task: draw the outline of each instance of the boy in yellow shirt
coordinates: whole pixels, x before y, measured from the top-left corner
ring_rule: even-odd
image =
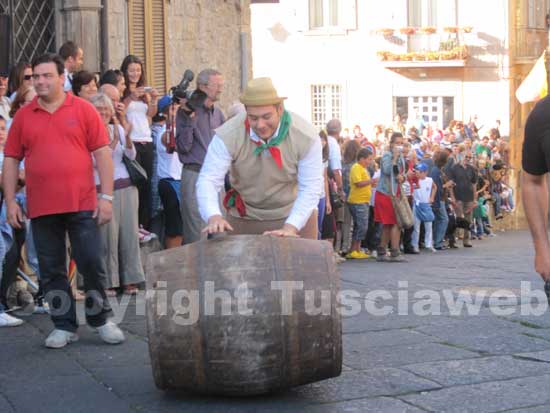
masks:
[[[369,212],[369,205],[371,198],[372,189],[371,185],[376,183],[376,178],[372,180],[366,168],[372,163],[373,155],[368,149],[363,148],[358,152],[357,161],[352,167],[350,171],[350,192],[348,198],[348,206],[354,222],[353,230],[351,250],[346,257],[356,259],[365,259],[370,257],[365,253],[360,250],[361,241],[365,238],[368,226]]]

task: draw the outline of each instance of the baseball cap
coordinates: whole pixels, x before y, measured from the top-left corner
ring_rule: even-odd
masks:
[[[422,163],[417,164],[414,169],[417,171],[422,172],[426,172],[428,170],[428,166],[427,164],[422,162]]]
[[[159,114],[161,112],[162,112],[171,104],[172,100],[170,96],[166,95],[159,99],[157,106]]]

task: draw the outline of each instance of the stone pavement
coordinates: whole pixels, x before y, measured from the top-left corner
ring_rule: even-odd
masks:
[[[362,311],[357,315],[343,318],[344,370],[340,377],[273,395],[250,398],[216,398],[163,392],[156,389],[151,374],[144,317],[136,314],[134,302],[121,323],[127,335],[127,342],[119,347],[101,344],[97,335],[84,326],[80,328],[80,341],[62,350],[45,350],[42,340],[52,327],[47,316],[26,317],[27,323],[20,327],[0,330],[0,412],[198,412],[417,412],[428,411],[469,412],[515,412],[550,413],[550,311],[538,316],[526,314],[527,309],[537,310],[538,301],[525,295],[518,300],[522,281],[532,281],[531,288],[541,290],[542,283],[532,269],[533,255],[529,235],[525,232],[508,232],[490,240],[477,241],[474,248],[414,256],[408,264],[390,264],[371,262],[347,262],[341,265],[342,290],[356,290],[361,299]],[[470,314],[460,306],[471,299],[479,305],[471,307]],[[423,315],[425,309],[441,314]]]

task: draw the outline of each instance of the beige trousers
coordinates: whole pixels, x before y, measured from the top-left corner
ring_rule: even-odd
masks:
[[[249,234],[261,234],[266,231],[281,229],[285,223],[286,219],[266,221],[250,220],[232,216],[229,213],[226,218],[229,224],[233,227],[233,231],[229,233],[230,235]],[[318,213],[316,209],[314,211],[308,220],[306,224],[299,233],[300,237],[304,238],[317,240],[318,236]]]
[[[103,244],[107,278],[105,288],[114,288],[144,282],[145,278],[140,256],[140,248],[138,234],[138,190],[134,185],[126,188],[114,190],[113,215],[111,222],[100,227]]]

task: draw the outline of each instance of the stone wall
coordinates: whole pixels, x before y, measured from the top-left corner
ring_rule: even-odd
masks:
[[[200,70],[207,68],[214,68],[222,72],[225,80],[225,85],[221,103],[222,108],[228,108],[233,101],[237,100],[241,92],[242,63],[241,56],[241,33],[245,33],[247,48],[245,54],[247,77],[251,77],[251,63],[250,17],[249,0],[172,0],[168,6],[168,32],[169,84],[173,85],[179,83],[185,69],[190,68],[197,74]]]
[[[112,69],[119,68],[124,58],[128,53],[129,48],[128,43],[128,23],[127,0],[109,0],[108,5],[108,27],[107,27],[109,47],[108,67]]]

